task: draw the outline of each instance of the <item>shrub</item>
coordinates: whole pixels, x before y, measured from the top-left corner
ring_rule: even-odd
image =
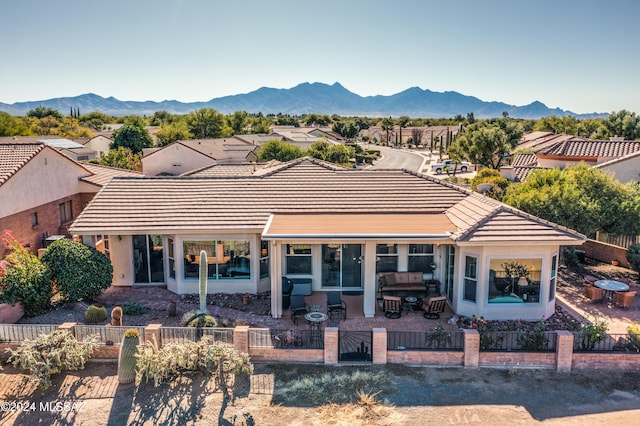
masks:
[[[581,350],[594,350],[595,344],[605,339],[608,326],[605,320],[601,321],[596,318],[593,323],[588,325],[582,324],[578,330],[577,341],[576,340],[577,347]]]
[[[239,373],[246,373],[251,374],[253,370],[248,354],[239,353],[232,348],[222,343],[212,343],[211,337],[206,336],[201,341],[176,344],[168,344],[159,349],[155,338],[143,347],[139,347],[137,358],[137,376],[139,380],[152,381],[156,386],[182,374],[192,372],[203,372],[209,376],[218,374],[221,361],[227,361],[224,369]],[[225,354],[230,354],[227,360]]]
[[[17,302],[22,302],[26,316],[33,316],[49,308],[51,303],[52,289],[50,279],[51,275],[49,269],[37,257],[30,253],[28,249],[21,245],[9,231],[5,231],[1,238],[10,252],[0,264],[0,299],[5,303],[13,304]]]
[[[101,305],[97,304],[91,304],[87,309],[85,313],[85,321],[88,323],[99,323],[105,321],[107,317],[107,312],[105,307]]]
[[[628,338],[631,345],[636,351],[640,352],[640,323],[635,322],[627,327]]]
[[[125,315],[136,316],[144,314],[146,310],[145,309],[139,302],[135,301],[131,301],[124,304],[122,308]]]
[[[51,386],[51,377],[63,370],[79,370],[84,368],[97,344],[97,336],[92,336],[85,340],[80,342],[66,330],[56,330],[49,334],[44,334],[33,340],[25,340],[17,350],[8,349],[11,355],[8,361],[16,367],[30,371],[30,381],[38,383],[43,392]]]
[[[217,327],[218,325],[217,321],[212,315],[204,314],[199,314],[194,318],[186,325],[189,327],[200,327],[198,328],[207,327]]]
[[[42,256],[42,261],[47,264],[52,272],[55,283],[63,298],[69,301],[91,300],[111,285],[113,274],[113,269],[109,258],[102,253],[93,248],[81,243],[66,239],[61,239],[51,244]]]
[[[626,258],[629,263],[630,268],[636,272],[640,273],[640,243],[635,243],[628,247]]]

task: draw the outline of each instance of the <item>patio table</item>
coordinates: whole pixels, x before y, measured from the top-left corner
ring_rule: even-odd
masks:
[[[612,299],[615,292],[620,291],[624,292],[629,290],[629,285],[625,283],[613,280],[598,280],[594,282],[594,286],[602,289],[604,294],[602,301],[603,304],[606,298]]]

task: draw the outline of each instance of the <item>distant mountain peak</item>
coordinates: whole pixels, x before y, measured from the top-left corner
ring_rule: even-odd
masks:
[[[127,115],[131,114],[150,115],[157,111],[167,111],[173,114],[186,114],[201,108],[213,108],[225,114],[229,114],[239,110],[253,113],[274,114],[280,113],[298,115],[312,113],[378,117],[405,115],[418,118],[436,118],[463,115],[473,112],[476,118],[501,117],[506,110],[510,117],[533,119],[553,115],[569,115],[581,118],[603,117],[608,114],[586,114],[580,115],[557,108],[551,109],[538,100],[524,106],[511,105],[501,102],[486,102],[472,96],[464,95],[454,91],[436,92],[414,86],[393,95],[383,96],[379,95],[362,97],[350,91],[337,81],[330,85],[322,82],[304,82],[288,89],[262,87],[249,93],[232,95],[201,102],[185,103],[173,100],[157,101],[121,101],[111,96],[107,98],[92,93],[71,97],[6,104],[0,103],[0,110],[16,116],[25,115],[28,111],[41,105],[56,109],[66,114],[70,107],[79,107],[82,113],[97,111],[112,115]]]

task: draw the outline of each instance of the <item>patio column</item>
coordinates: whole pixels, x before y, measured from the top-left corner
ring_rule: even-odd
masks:
[[[270,241],[269,244],[270,267],[271,279],[271,312],[273,318],[281,318],[282,314],[282,254],[281,243],[276,241]]]
[[[376,302],[376,289],[377,285],[375,275],[376,277],[376,245],[375,241],[366,241],[364,247],[364,281],[363,304],[363,313],[365,317],[371,318],[375,316]]]

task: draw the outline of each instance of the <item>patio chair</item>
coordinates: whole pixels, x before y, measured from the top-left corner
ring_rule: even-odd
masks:
[[[615,305],[623,308],[627,308],[632,306],[633,299],[636,295],[636,291],[631,292],[627,291],[628,292],[615,292],[615,296],[614,303]]]
[[[596,280],[597,282],[597,278],[593,276],[589,275],[584,275],[583,278],[585,284],[591,284],[595,283]]]
[[[341,298],[341,293],[336,291],[327,292],[327,308],[330,320],[334,320],[334,318],[342,319],[346,319],[346,314],[347,306],[345,302]]]
[[[589,300],[593,302],[598,301],[602,301],[604,294],[603,290],[599,288],[592,285],[585,285],[585,295]]]
[[[422,304],[421,308],[425,311],[423,317],[429,319],[437,319],[441,316],[438,314],[444,312],[446,303],[446,296],[438,296],[429,298]]]
[[[291,295],[290,299],[291,301],[291,318],[294,324],[297,325],[297,321],[300,316],[304,317],[308,313],[310,312],[310,306],[306,303],[303,295]]]
[[[401,317],[402,303],[402,298],[395,296],[388,296],[384,295],[383,298],[383,309],[385,317],[391,319],[396,319]]]

